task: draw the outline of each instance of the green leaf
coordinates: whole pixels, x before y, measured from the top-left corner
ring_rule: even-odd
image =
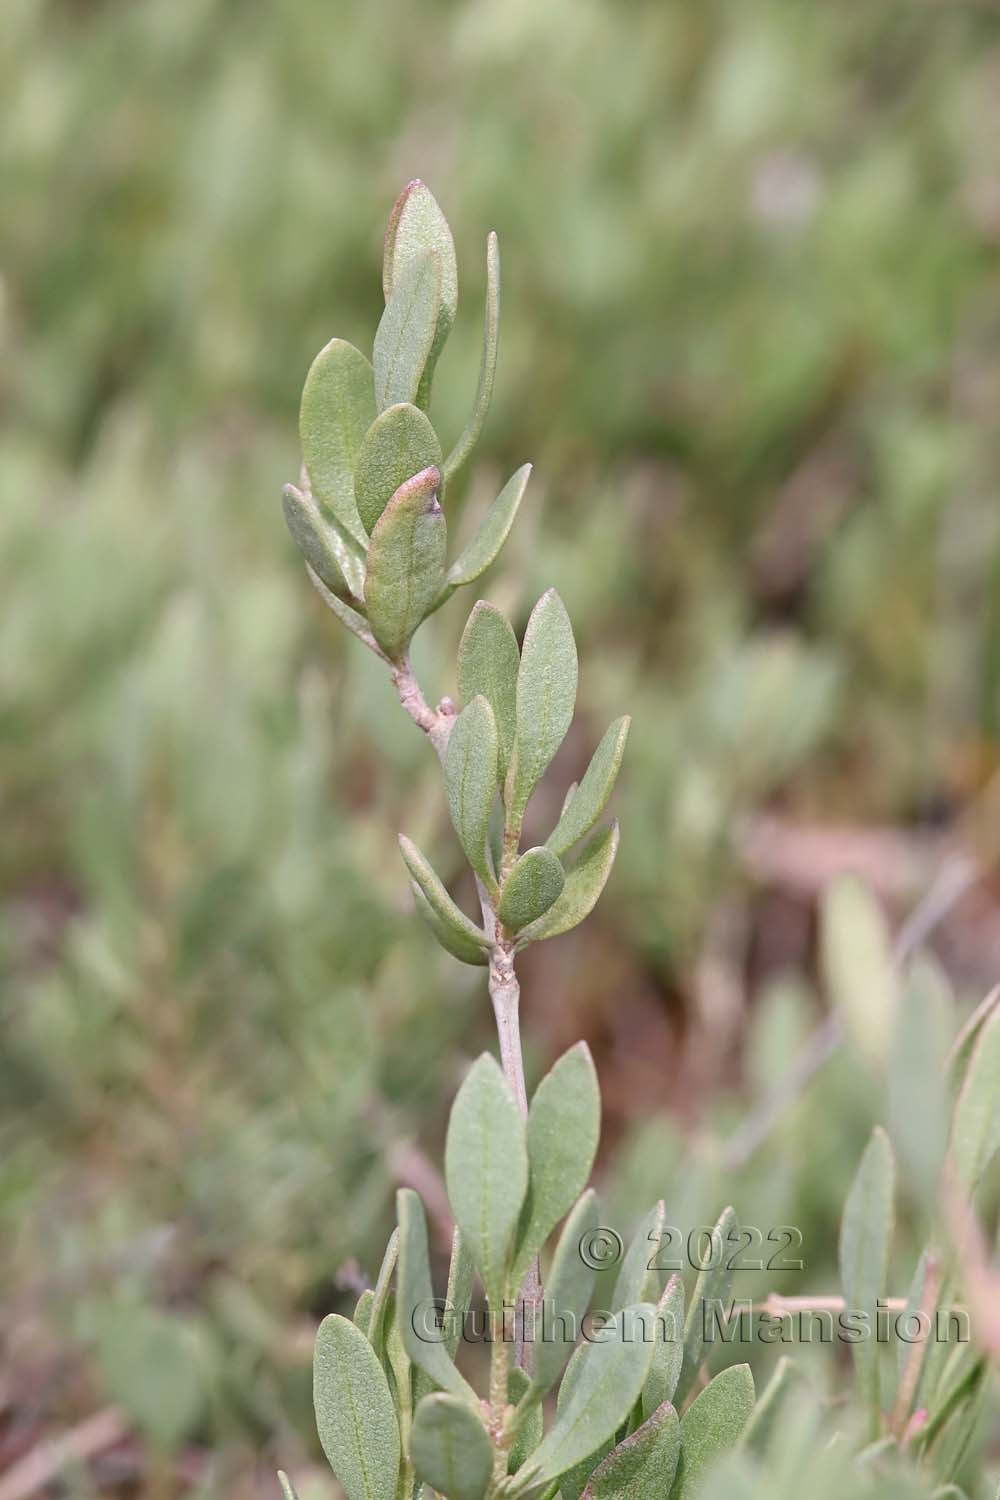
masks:
[[[582,1196],[568,1217],[558,1243],[544,1292],[540,1330],[536,1324],[532,1386],[529,1399],[532,1404],[539,1402],[558,1378],[571,1354],[592,1294],[596,1273],[581,1254],[581,1242],[599,1226],[599,1201],[591,1188]]]
[[[398,403],[416,403],[425,373],[430,367],[441,303],[441,274],[438,260],[431,252],[414,256],[396,276],[376,333],[373,352],[375,402],[379,413]]]
[[[376,1281],[368,1326],[366,1330],[369,1339],[377,1353],[381,1353],[384,1343],[384,1322],[390,1288],[398,1257],[399,1232],[397,1227],[390,1237]]]
[[[400,1457],[399,1429],[385,1372],[366,1337],[347,1319],[333,1313],[323,1320],[317,1334],[314,1359],[314,1401],[319,1438],[330,1465],[349,1500],[395,1500]]]
[[[1000,1009],[995,1009],[984,1022],[976,1039],[954,1109],[950,1147],[957,1183],[970,1193],[1000,1146]]]
[[[438,500],[439,471],[432,467],[407,480],[394,494],[373,529],[369,551],[366,585],[366,602],[371,629],[382,650],[395,663],[402,659],[413,633],[425,617],[440,584],[447,545],[445,517]]]
[[[463,1400],[475,1402],[477,1398],[454,1364],[445,1346],[447,1329],[440,1326],[440,1308],[434,1297],[430,1273],[426,1220],[422,1203],[417,1193],[410,1189],[399,1189],[396,1201],[399,1230],[399,1254],[397,1278],[397,1307],[402,1341],[410,1360],[438,1386]]]
[[[833,1006],[860,1053],[871,1064],[880,1068],[887,1060],[898,1007],[898,985],[887,926],[881,909],[869,889],[855,876],[843,876],[834,881],[823,896],[820,915],[821,964]]]
[[[951,1046],[946,1065],[950,1092],[953,1100],[962,1086],[975,1045],[986,1022],[1000,1006],[1000,985],[988,994],[970,1015],[960,1029]]]
[[[385,1364],[399,1424],[401,1449],[404,1454],[408,1451],[414,1399],[414,1368],[404,1344],[400,1322],[398,1299],[394,1291],[390,1293],[387,1303],[385,1322]]]
[[[307,375],[300,407],[300,440],[312,493],[324,504],[349,535],[363,548],[366,540],[355,503],[353,474],[357,451],[376,414],[372,366],[361,352],[345,341],[334,338],[318,353]]]
[[[406,187],[394,207],[386,235],[383,262],[383,288],[388,302],[400,278],[415,260],[428,253],[434,257],[440,272],[439,300],[433,338],[419,396],[419,405],[427,407],[434,367],[454,323],[458,300],[457,262],[452,234],[440,207],[424,183],[417,178]]]
[[[663,1289],[664,1273],[657,1268],[663,1249],[663,1237],[666,1224],[666,1206],[660,1199],[643,1220],[631,1242],[620,1267],[611,1301],[613,1311],[636,1302],[658,1302]]]
[[[551,908],[562,892],[566,877],[561,863],[553,853],[542,845],[528,850],[518,858],[503,884],[498,910],[499,919],[509,931],[516,932],[539,918]]]
[[[584,1492],[585,1500],[665,1500],[673,1482],[680,1451],[680,1428],[676,1409],[668,1402],[663,1402],[636,1431],[619,1443],[596,1468]]]
[[[525,464],[511,478],[491,506],[475,536],[448,569],[442,591],[437,603],[442,605],[457,588],[475,582],[496,559],[510,532],[531,474],[532,464]]]
[[[889,1062],[889,1112],[891,1135],[904,1168],[923,1205],[932,1210],[937,1200],[938,1178],[947,1141],[948,1123],[947,1091],[941,1061],[947,1052],[950,1032],[948,1002],[933,968],[925,962],[916,962],[906,975]]]
[[[491,893],[495,894],[497,886],[488,851],[488,837],[490,818],[499,787],[499,736],[491,707],[485,696],[477,695],[464,708],[452,725],[444,760],[445,788],[451,819],[469,863]]]
[[[738,1364],[730,1367],[717,1375],[692,1403],[680,1424],[681,1449],[674,1486],[670,1492],[670,1500],[688,1500],[696,1495],[704,1475],[720,1456],[736,1446],[746,1427],[754,1407],[755,1393],[753,1377],[748,1364]]]
[[[744,1435],[744,1441],[748,1447],[761,1454],[766,1452],[772,1437],[779,1429],[787,1409],[789,1397],[802,1387],[804,1378],[798,1365],[787,1356],[782,1356],[778,1361],[773,1374],[762,1396],[755,1406]]]
[[[453,1231],[451,1256],[446,1294],[446,1308],[448,1319],[444,1344],[449,1354],[454,1358],[461,1338],[464,1322],[470,1303],[474,1277],[474,1263],[466,1248],[460,1230],[456,1227]]]
[[[524,1125],[513,1093],[495,1060],[484,1052],[468,1072],[452,1107],[447,1134],[445,1158],[446,1183],[453,1214],[482,1278],[491,1309],[498,1311],[502,1302],[508,1256],[527,1185],[528,1169]]]
[[[434,1393],[424,1397],[417,1406],[410,1439],[410,1453],[417,1477],[450,1500],[481,1500],[489,1484],[492,1470],[492,1447],[480,1416],[468,1403],[448,1394]]]
[[[491,604],[481,600],[473,607],[462,636],[458,651],[458,682],[461,701],[466,705],[478,694],[484,696],[491,706],[499,735],[501,776],[505,777],[514,741],[516,721],[516,690],[520,653],[513,629],[502,613]]]
[[[424,856],[406,836],[400,835],[398,840],[403,859],[414,884],[420,895],[418,907],[444,947],[467,963],[485,962],[490,942],[485,933],[472,922],[451,898],[440,879]]]
[[[375,639],[364,616],[330,591],[307,562],[307,573],[314,587],[327,607],[370,649],[384,661],[388,659]]]
[[[653,1353],[649,1374],[642,1393],[642,1413],[646,1418],[666,1401],[673,1401],[683,1362],[684,1346],[684,1286],[681,1277],[676,1274],[671,1276],[657,1305],[656,1343]]]
[[[590,1455],[624,1422],[639,1396],[649,1368],[654,1343],[648,1335],[656,1310],[649,1304],[628,1308],[598,1331],[596,1325],[578,1363],[571,1393],[558,1413],[554,1425],[517,1477],[513,1493],[553,1480]]]
[[[371,1314],[374,1301],[374,1291],[366,1288],[359,1297],[353,1313],[352,1320],[357,1328],[374,1344],[370,1337]]]
[[[876,1127],[866,1148],[846,1201],[840,1232],[839,1257],[841,1283],[847,1308],[853,1313],[866,1313],[874,1322],[877,1301],[885,1292],[893,1225],[894,1161],[889,1139],[882,1127]],[[876,1341],[869,1336],[852,1345],[860,1396],[868,1412],[870,1436],[877,1436],[880,1424],[879,1403],[878,1348]]]
[[[283,1500],[298,1500],[297,1494],[287,1474],[282,1470],[278,1470],[277,1475],[282,1492]]]
[[[516,739],[508,775],[505,802],[515,820],[519,820],[530,796],[563,741],[572,720],[577,688],[577,655],[572,629],[564,604],[555,590],[548,590],[536,604],[529,619],[522,648],[516,691]]]
[[[523,1408],[523,1414],[519,1419],[515,1435],[509,1451],[508,1462],[508,1474],[514,1474],[519,1470],[538,1446],[544,1434],[544,1417],[542,1406],[537,1402]],[[512,1366],[508,1374],[507,1403],[519,1407],[531,1388],[531,1380],[526,1371],[518,1366]]]
[[[596,904],[610,875],[619,844],[619,829],[616,821],[610,828],[596,832],[585,845],[573,867],[568,871],[561,896],[542,917],[522,930],[517,941],[519,949],[531,942],[553,937],[570,930],[584,920]]]
[[[333,594],[345,601],[356,599],[341,566],[340,554],[342,549],[332,524],[323,517],[313,497],[300,491],[294,485],[286,485],[283,490],[283,511],[288,529],[295,543],[305,560]]]
[[[473,409],[469,421],[445,464],[445,482],[449,483],[469,457],[483,429],[491,400],[494,382],[498,348],[500,305],[500,263],[498,239],[492,231],[487,240],[487,280],[483,337],[480,369]]]
[[[361,521],[367,532],[371,532],[392,497],[402,484],[420,472],[432,467],[440,468],[442,455],[439,440],[426,414],[413,404],[401,403],[390,407],[377,417],[363,439],[357,455],[354,480],[356,501]]]
[[[525,1128],[529,1167],[529,1185],[519,1225],[513,1279],[518,1284],[554,1229],[579,1196],[588,1181],[596,1153],[600,1127],[600,1095],[596,1071],[589,1048],[582,1040],[561,1056],[541,1080],[531,1101]]]
[[[613,723],[604,735],[591,760],[583,779],[546,842],[548,848],[561,857],[594,826],[606,806],[618,775],[628,736],[631,721],[629,716],[624,716]]]
[[[474,941],[444,922],[430,903],[421,888],[415,881],[411,881],[410,887],[416,909],[442,948],[458,960],[471,966],[486,967],[489,963],[489,953],[479,940]]]
[[[689,1393],[705,1358],[706,1332],[713,1319],[712,1309],[724,1306],[729,1296],[732,1278],[730,1245],[737,1242],[739,1222],[734,1209],[728,1205],[723,1211],[713,1232],[713,1244],[708,1256],[709,1264],[699,1272],[688,1309],[684,1332],[684,1356],[675,1394],[676,1404],[681,1404]]]

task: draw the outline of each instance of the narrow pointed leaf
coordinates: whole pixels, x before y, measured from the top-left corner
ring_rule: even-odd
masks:
[[[950,1090],[953,1101],[964,1081],[970,1058],[983,1027],[996,1010],[1000,1009],[1000,986],[996,986],[973,1011],[963,1024],[953,1042],[947,1058],[947,1070]]]
[[[611,873],[619,843],[619,829],[616,821],[611,828],[597,831],[585,845],[573,867],[567,871],[565,884],[559,898],[541,918],[525,927],[519,934],[518,947],[569,931],[583,921],[597,903]]]
[[[846,1202],[840,1230],[839,1257],[841,1283],[847,1307],[854,1313],[864,1313],[874,1321],[877,1301],[885,1292],[893,1223],[894,1167],[892,1150],[886,1132],[877,1126],[864,1153]],[[859,1392],[868,1411],[871,1437],[875,1438],[879,1429],[878,1345],[868,1337],[852,1345]]]
[[[437,495],[440,477],[437,469],[432,467],[407,480],[395,493],[374,527],[369,548],[366,599],[369,621],[377,642],[392,662],[400,660],[414,632],[425,617],[440,584],[446,549],[446,523]]]
[[[673,1401],[683,1362],[684,1344],[684,1286],[681,1277],[675,1273],[670,1279],[657,1305],[656,1342],[648,1376],[642,1392],[642,1409],[644,1417],[648,1417],[664,1402]]]
[[[633,1433],[618,1444],[596,1468],[584,1492],[585,1500],[664,1500],[673,1482],[680,1452],[680,1427],[677,1411],[666,1401]]]
[[[374,1344],[370,1337],[370,1329],[372,1309],[374,1301],[374,1291],[367,1288],[360,1296],[356,1304],[352,1318],[354,1325]]]
[[[376,333],[373,353],[375,404],[379,413],[400,402],[415,403],[431,358],[441,306],[441,273],[438,261],[432,253],[414,255],[396,276]]]
[[[972,1049],[964,1079],[955,1102],[950,1147],[956,1178],[962,1188],[970,1193],[1000,1146],[1000,1009],[994,1009],[983,1024]]]
[[[733,1207],[728,1206],[723,1211],[713,1233],[712,1251],[707,1258],[709,1262],[699,1273],[685,1319],[683,1360],[674,1398],[679,1406],[691,1390],[705,1357],[706,1333],[715,1328],[715,1317],[723,1317],[732,1281],[732,1257],[730,1246],[737,1242],[739,1223]]]
[[[477,695],[463,709],[452,726],[444,759],[445,788],[451,820],[470,865],[491,892],[496,893],[497,886],[488,852],[488,837],[490,817],[499,787],[499,736],[491,707],[484,695]]]
[[[472,1065],[453,1104],[447,1133],[445,1159],[446,1183],[453,1214],[482,1278],[492,1310],[499,1311],[503,1296],[507,1260],[527,1185],[528,1170],[524,1126],[515,1098],[496,1061],[485,1053]]]
[[[473,582],[479,578],[498,556],[513,525],[531,473],[531,464],[525,464],[511,478],[491,506],[474,537],[448,569],[443,589],[442,603],[459,587]]]
[[[368,620],[355,609],[335,595],[322,581],[311,567],[307,563],[307,573],[315,589],[325,604],[339,620],[382,660],[388,660],[370,629]]]
[[[405,864],[427,907],[455,946],[448,949],[467,962],[476,961],[470,956],[473,950],[486,953],[490,945],[486,934],[471,921],[453,900],[427,860],[409,839],[400,834],[399,845]],[[435,933],[447,948],[438,928],[434,927]]]
[[[457,1227],[453,1230],[452,1247],[446,1295],[447,1320],[444,1345],[453,1359],[460,1344],[464,1323],[469,1307],[473,1285],[475,1268],[460,1231]]]
[[[724,1370],[700,1393],[682,1419],[680,1427],[681,1449],[674,1486],[670,1493],[670,1500],[690,1500],[697,1494],[706,1471],[739,1442],[752,1413],[755,1397],[753,1376],[748,1365],[739,1363]]]
[[[514,631],[502,613],[492,605],[480,599],[470,614],[458,649],[458,681],[461,700],[466,705],[478,694],[482,694],[490,704],[497,727],[500,744],[500,772],[505,777],[514,740],[516,720],[516,691],[520,654]]]
[[[529,1183],[518,1231],[513,1280],[518,1284],[554,1229],[587,1185],[596,1152],[600,1127],[600,1095],[595,1066],[588,1046],[581,1041],[561,1056],[543,1078],[534,1093],[527,1118],[526,1135],[529,1166]]]
[[[577,655],[572,629],[564,604],[555,590],[550,590],[536,603],[528,622],[523,643],[516,692],[516,738],[507,781],[505,803],[519,819],[528,800],[562,742],[572,720],[577,688]]]
[[[610,726],[596,749],[583,779],[546,842],[547,846],[560,858],[594,826],[607,804],[619,772],[631,722],[629,716],[624,716]]]
[[[947,1086],[940,1061],[948,1049],[950,1016],[947,995],[942,993],[933,969],[925,962],[916,962],[906,976],[889,1061],[889,1112],[891,1135],[906,1176],[925,1207],[932,1208],[936,1202],[938,1178],[947,1141],[948,1123]]]
[[[503,884],[498,911],[499,919],[509,931],[515,932],[538,919],[551,908],[562,892],[566,878],[562,865],[556,856],[543,845],[528,850],[518,858]]]
[[[491,232],[487,240],[487,282],[482,350],[479,376],[473,408],[469,421],[454,448],[447,458],[444,471],[446,483],[451,481],[470,455],[483,429],[491,401],[497,360],[500,310],[500,267],[499,246],[496,234]]]
[[[489,960],[488,950],[481,941],[469,938],[462,932],[444,922],[430,903],[421,888],[414,880],[410,882],[415,908],[442,948],[458,960],[471,966],[481,967],[488,966]]]
[[[638,1398],[647,1375],[653,1346],[646,1334],[656,1313],[650,1304],[626,1309],[586,1346],[578,1366],[571,1394],[557,1415],[555,1423],[518,1477],[524,1488],[553,1480],[593,1453],[623,1423]]]
[[[544,1291],[540,1328],[536,1322],[530,1402],[539,1402],[557,1380],[572,1352],[592,1294],[596,1273],[581,1254],[581,1242],[599,1226],[599,1208],[596,1194],[589,1189],[579,1200],[567,1219],[554,1255]]]
[[[514,1474],[519,1470],[538,1446],[544,1433],[544,1418],[541,1403],[532,1403],[529,1407],[525,1407],[518,1423],[515,1437],[510,1449],[508,1460],[508,1474]],[[508,1403],[516,1407],[521,1404],[531,1387],[531,1380],[526,1371],[515,1364],[509,1371],[507,1393]]]
[[[398,1418],[402,1453],[408,1452],[410,1430],[414,1400],[413,1392],[415,1369],[403,1341],[397,1294],[393,1290],[388,1297],[385,1320],[384,1360]]]
[[[659,1200],[642,1221],[621,1263],[611,1301],[611,1310],[616,1311],[623,1307],[639,1301],[658,1303],[663,1290],[665,1275],[658,1267],[663,1251],[663,1238],[666,1225],[666,1207],[663,1200]]]
[[[492,1447],[481,1418],[468,1403],[448,1394],[436,1393],[425,1396],[417,1406],[410,1439],[410,1453],[418,1478],[449,1500],[482,1500],[490,1480],[492,1467]]]
[[[334,527],[322,515],[313,497],[303,493],[294,486],[286,485],[283,491],[283,511],[288,529],[302,556],[331,592],[344,601],[353,600],[354,596],[340,563],[339,549],[334,543]]]
[[[420,1197],[411,1188],[397,1191],[397,1215],[399,1227],[399,1252],[397,1282],[397,1303],[401,1337],[410,1360],[439,1387],[464,1400],[476,1402],[475,1394],[456,1368],[445,1344],[447,1330],[435,1316],[436,1306],[430,1274],[426,1219]]]
[[[389,1293],[398,1257],[399,1232],[397,1227],[393,1232],[389,1239],[373,1292],[373,1299],[367,1332],[369,1340],[378,1353],[384,1342],[384,1323]]]
[[[318,1435],[332,1469],[349,1500],[395,1500],[400,1458],[400,1434],[385,1373],[365,1335],[347,1319],[335,1314],[325,1317],[317,1333],[314,1361],[314,1398]]]
[[[386,236],[383,264],[383,288],[388,302],[399,280],[414,260],[428,253],[436,260],[440,275],[439,300],[433,337],[418,397],[420,406],[427,406],[434,367],[454,323],[458,299],[457,262],[452,234],[442,211],[426,185],[418,179],[410,183],[400,196],[393,210]]]
[[[333,516],[359,545],[364,546],[366,539],[355,504],[353,472],[358,448],[376,413],[372,366],[362,353],[344,340],[333,338],[315,358],[305,381],[300,408],[300,441],[313,495],[330,509]]]
[[[411,403],[401,403],[389,407],[377,417],[363,439],[357,454],[354,479],[357,508],[366,532],[371,532],[388,503],[399,487],[421,471],[441,465],[441,447],[435,432],[426,414]]]
[[[888,1056],[898,1005],[898,985],[885,918],[872,892],[853,875],[837,878],[824,895],[821,910],[821,963],[832,1003],[862,1057],[873,1066],[882,1068]]]

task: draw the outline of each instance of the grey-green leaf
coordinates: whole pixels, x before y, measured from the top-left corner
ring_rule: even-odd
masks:
[[[561,857],[594,826],[606,806],[618,775],[626,744],[631,720],[625,715],[610,726],[594,753],[584,777],[546,842],[547,846],[557,855]]]
[[[388,302],[400,278],[416,258],[429,253],[436,260],[440,275],[438,303],[434,333],[418,396],[420,406],[427,406],[434,367],[454,322],[458,299],[457,261],[451,232],[444,214],[423,181],[415,179],[404,190],[393,209],[385,240],[383,267],[383,288]]]
[[[738,1221],[734,1208],[727,1206],[723,1211],[713,1232],[709,1263],[699,1273],[688,1309],[684,1332],[684,1355],[675,1397],[677,1404],[681,1404],[691,1389],[705,1357],[706,1335],[709,1329],[714,1327],[717,1318],[724,1318],[725,1304],[729,1294],[732,1278],[731,1266],[733,1258],[730,1248],[737,1241]]]
[[[490,703],[498,730],[500,745],[500,774],[505,777],[514,740],[516,721],[516,691],[520,654],[515,634],[510,624],[500,611],[481,599],[474,606],[463,632],[458,651],[458,682],[461,701],[466,705],[479,693]]]
[[[499,787],[499,737],[491,706],[482,694],[473,698],[457,717],[451,729],[444,760],[445,789],[452,822],[470,865],[491,892],[495,894],[497,886],[488,851],[488,837],[490,817]]]
[[[454,902],[430,864],[416,846],[404,835],[399,835],[399,846],[408,871],[431,913],[456,946],[448,949],[467,962],[477,962],[472,956],[464,957],[467,951],[470,955],[474,951],[485,953],[489,947],[489,941],[484,931],[477,927]],[[447,948],[448,944],[435,928],[436,933]]]
[[[748,1365],[740,1364],[730,1367],[716,1376],[694,1401],[682,1419],[680,1427],[681,1449],[674,1486],[670,1492],[670,1500],[690,1500],[697,1492],[707,1469],[739,1442],[752,1413],[755,1396],[753,1376]]]
[[[412,403],[399,403],[388,408],[377,417],[363,438],[357,455],[354,478],[356,503],[361,521],[367,532],[371,532],[392,496],[404,482],[425,469],[440,466],[442,455],[439,441],[427,415]]]
[[[627,1417],[638,1398],[647,1375],[653,1347],[651,1332],[655,1309],[649,1304],[626,1309],[599,1331],[594,1330],[576,1368],[571,1394],[558,1412],[555,1423],[518,1476],[518,1488],[535,1488],[539,1483],[551,1481],[596,1451]]]
[[[950,1091],[953,1099],[957,1094],[965,1078],[970,1058],[983,1027],[987,1021],[1000,1007],[1000,985],[992,990],[968,1017],[961,1027],[950,1048],[946,1065]]]
[[[384,1323],[390,1288],[398,1257],[399,1233],[398,1228],[393,1230],[387,1245],[376,1281],[368,1326],[366,1331],[370,1342],[379,1354],[384,1344]]]
[[[609,829],[599,830],[588,840],[572,868],[568,870],[562,893],[546,914],[520,931],[518,946],[556,936],[572,929],[585,919],[596,904],[610,875],[619,845],[619,829],[616,821]]]
[[[498,350],[500,303],[500,264],[498,238],[492,231],[487,240],[487,281],[482,351],[479,376],[473,409],[467,424],[454,448],[447,458],[444,471],[446,483],[451,481],[472,452],[484,426],[492,395]]]
[[[323,582],[307,562],[307,574],[320,597],[337,618],[370,649],[383,660],[388,660],[371,631],[368,622],[363,615],[335,595]]]
[[[453,1231],[452,1246],[446,1295],[446,1313],[447,1319],[444,1344],[449,1354],[454,1358],[462,1336],[465,1318],[469,1307],[473,1285],[475,1268],[460,1231],[457,1227]]]
[[[481,1500],[490,1481],[492,1465],[492,1447],[480,1416],[468,1403],[448,1394],[434,1393],[424,1397],[417,1406],[410,1438],[410,1453],[417,1477],[450,1500]]]
[[[577,683],[577,654],[571,624],[562,600],[555,590],[548,590],[536,604],[529,619],[523,643],[516,692],[516,740],[508,776],[505,802],[516,818],[521,816],[528,800],[562,742],[571,723],[575,703]]]
[[[874,1319],[877,1301],[885,1292],[893,1225],[894,1159],[888,1136],[880,1127],[876,1127],[864,1153],[847,1198],[841,1224],[839,1247],[840,1276],[846,1305],[854,1313],[863,1313]],[[866,1337],[852,1346],[860,1395],[868,1413],[870,1434],[874,1439],[879,1429],[878,1345],[874,1339]]]
[[[982,1026],[972,1049],[965,1075],[955,1103],[950,1147],[957,1183],[970,1193],[1000,1146],[1000,1010],[995,1008]]]
[[[532,1403],[539,1401],[557,1380],[572,1352],[580,1326],[589,1305],[596,1274],[581,1253],[581,1245],[599,1227],[599,1208],[596,1194],[589,1190],[584,1193],[567,1219],[555,1252],[543,1296],[541,1327],[535,1327],[531,1399]]]
[[[328,1461],[349,1500],[395,1500],[400,1458],[399,1429],[385,1372],[365,1335],[343,1316],[333,1314],[324,1319],[317,1333],[314,1360],[314,1400],[318,1434]]]
[[[283,509],[287,527],[301,554],[330,591],[342,600],[358,602],[349,585],[341,564],[341,548],[333,526],[322,514],[314,498],[287,484],[282,491]]]
[[[798,1365],[787,1356],[781,1356],[763,1394],[755,1406],[745,1432],[745,1442],[748,1447],[759,1453],[766,1452],[772,1436],[778,1430],[786,1411],[789,1398],[802,1386],[804,1378]]]
[[[674,1479],[680,1451],[680,1427],[676,1409],[668,1402],[664,1402],[630,1435],[621,1441],[596,1468],[584,1492],[584,1500],[665,1500]]]
[[[440,1309],[434,1298],[430,1274],[426,1219],[420,1197],[411,1188],[397,1191],[397,1214],[399,1229],[399,1252],[397,1282],[397,1309],[403,1344],[411,1361],[438,1386],[463,1400],[476,1402],[475,1394],[456,1368],[446,1348],[447,1327],[441,1326]]]
[[[411,881],[411,891],[416,909],[442,948],[458,960],[471,966],[483,967],[489,965],[489,953],[481,940],[468,937],[464,931],[446,923],[431,904],[416,881]]]
[[[375,404],[379,413],[400,402],[415,403],[431,359],[441,305],[441,273],[438,260],[431,252],[414,255],[396,276],[376,333],[373,352]]]
[[[380,647],[392,661],[400,661],[415,630],[424,619],[440,585],[447,546],[445,517],[438,500],[439,471],[433,466],[410,478],[395,492],[373,529],[369,551],[365,594],[369,622]]]
[[[937,1200],[937,1183],[947,1141],[948,1121],[947,1089],[941,1061],[948,1051],[950,1024],[947,993],[943,993],[934,970],[924,960],[915,963],[905,977],[889,1063],[889,1113],[892,1138],[906,1174],[926,1208],[932,1209]]]
[[[582,1040],[561,1056],[541,1080],[531,1100],[526,1128],[529,1169],[529,1184],[519,1226],[513,1280],[519,1282],[553,1230],[583,1190],[589,1178],[597,1148],[600,1126],[600,1094],[596,1072],[589,1048]]]
[[[525,851],[517,860],[503,884],[498,910],[499,919],[509,931],[516,932],[538,919],[551,908],[563,891],[566,878],[562,865],[556,856],[543,845]]]
[[[538,1446],[544,1434],[544,1415],[541,1403],[533,1403],[523,1409],[523,1414],[519,1419],[514,1440],[511,1445],[508,1458],[508,1474],[514,1474],[519,1470]],[[509,1405],[519,1406],[531,1388],[531,1380],[526,1371],[517,1365],[511,1367],[508,1377],[507,1397]]]
[[[482,522],[476,535],[460,553],[447,571],[441,604],[459,587],[473,582],[480,577],[498,556],[513,525],[531,473],[532,464],[525,464],[511,478],[494,501]]]
[[[374,1301],[374,1293],[372,1289],[366,1289],[361,1294],[357,1302],[352,1316],[352,1320],[357,1328],[368,1337],[370,1342],[374,1342],[370,1339],[370,1329],[372,1309]]]
[[[642,1414],[647,1417],[664,1402],[673,1401],[683,1361],[684,1345],[684,1286],[681,1277],[676,1274],[671,1276],[657,1306],[656,1342],[648,1376],[642,1392]]]
[[[352,538],[363,547],[366,540],[355,503],[353,472],[358,448],[376,413],[372,366],[362,353],[344,340],[333,338],[315,358],[305,381],[300,408],[300,439],[312,492],[331,512]]]
[[[469,1071],[453,1104],[447,1133],[445,1157],[446,1184],[453,1213],[479,1271],[492,1309],[499,1309],[503,1297],[508,1257],[527,1185],[528,1169],[524,1127],[515,1098],[495,1059],[484,1052]]]
[[[663,1250],[664,1232],[666,1228],[666,1207],[663,1200],[659,1200],[642,1221],[621,1263],[611,1301],[613,1311],[639,1301],[658,1302],[663,1290],[664,1274],[658,1267]]]

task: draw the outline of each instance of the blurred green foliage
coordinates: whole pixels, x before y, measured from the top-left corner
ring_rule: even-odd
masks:
[[[797,6],[780,0],[560,0],[351,6],[314,0],[5,0],[0,64],[0,260],[3,844],[0,854],[2,1365],[15,1370],[6,1459],[108,1401],[124,1402],[156,1446],[192,1440],[194,1492],[274,1493],[253,1461],[315,1450],[308,1407],[308,1354],[314,1317],[339,1302],[333,1275],[354,1254],[370,1273],[395,1171],[385,1147],[402,1133],[434,1147],[461,1058],[490,1037],[484,995],[410,921],[394,832],[452,849],[427,748],[403,721],[382,672],[322,614],[284,531],[277,495],[297,464],[296,402],[310,357],[334,330],[364,345],[380,306],[378,225],[407,177],[427,178],[454,226],[464,278],[458,324],[436,382],[435,424],[457,436],[476,374],[486,230],[501,233],[506,311],[497,396],[464,501],[470,520],[525,457],[536,469],[518,532],[485,591],[516,616],[550,583],[565,597],[580,640],[585,730],[628,708],[635,724],[621,792],[622,855],[595,932],[563,942],[558,968],[526,965],[526,1025],[537,1072],[559,1031],[605,1039],[607,1066],[629,1072],[615,1037],[624,991],[644,994],[674,1048],[718,914],[748,891],[732,834],[756,810],[908,826],[956,814],[994,766],[1000,663],[997,407],[1000,402],[1000,14],[977,4]],[[876,1108],[875,1090],[841,1059],[738,1181],[744,1221],[802,1225],[816,1286],[832,1265],[838,1210]],[[667,1190],[679,1222],[713,1222],[728,1182],[692,1183],[669,1068],[635,1097],[664,1110],[623,1141],[620,1215]],[[811,1028],[817,1005],[799,980],[765,986],[744,1052],[740,1092],[695,1101],[712,1150]],[[439,692],[469,605],[453,601],[418,639],[418,665]],[[593,746],[580,735],[556,763],[548,819]],[[133,1360],[148,1344],[161,1386],[145,1388]]]

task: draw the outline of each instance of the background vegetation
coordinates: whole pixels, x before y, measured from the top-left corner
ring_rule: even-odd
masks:
[[[484,592],[519,618],[549,583],[565,597],[580,643],[582,725],[552,775],[552,805],[593,748],[586,731],[629,709],[636,718],[618,803],[624,842],[612,884],[593,922],[524,960],[525,1020],[531,1074],[582,1033],[595,1050],[605,1096],[605,1162],[618,1161],[612,1224],[664,1193],[676,1224],[712,1223],[730,1197],[746,1223],[802,1228],[806,1270],[753,1291],[827,1289],[844,1192],[882,1100],[851,1054],[838,1055],[753,1153],[745,1129],[822,1015],[813,951],[814,897],[836,868],[862,869],[899,922],[957,868],[964,893],[935,925],[932,942],[965,1010],[998,976],[1000,918],[992,872],[1000,685],[1000,440],[1000,12],[964,1],[799,6],[775,0],[520,0],[351,6],[314,0],[5,0],[0,75],[0,336],[3,344],[0,947],[3,1041],[0,1063],[0,1470],[70,1432],[67,1494],[272,1496],[278,1455],[307,1500],[334,1494],[312,1434],[308,1364],[317,1317],[349,1306],[385,1235],[394,1181],[428,1179],[455,1079],[492,1032],[480,975],[459,973],[409,915],[394,833],[405,826],[445,864],[455,853],[429,749],[403,719],[382,671],[325,614],[285,533],[277,496],[297,467],[296,403],[311,355],[334,331],[366,346],[379,313],[379,228],[405,179],[426,177],[455,229],[465,295],[434,397],[438,430],[458,433],[476,373],[486,230],[502,236],[505,310],[497,400],[462,502],[471,517],[524,458],[537,466],[518,529]],[[438,693],[471,600],[454,601],[421,633],[419,666]]]

